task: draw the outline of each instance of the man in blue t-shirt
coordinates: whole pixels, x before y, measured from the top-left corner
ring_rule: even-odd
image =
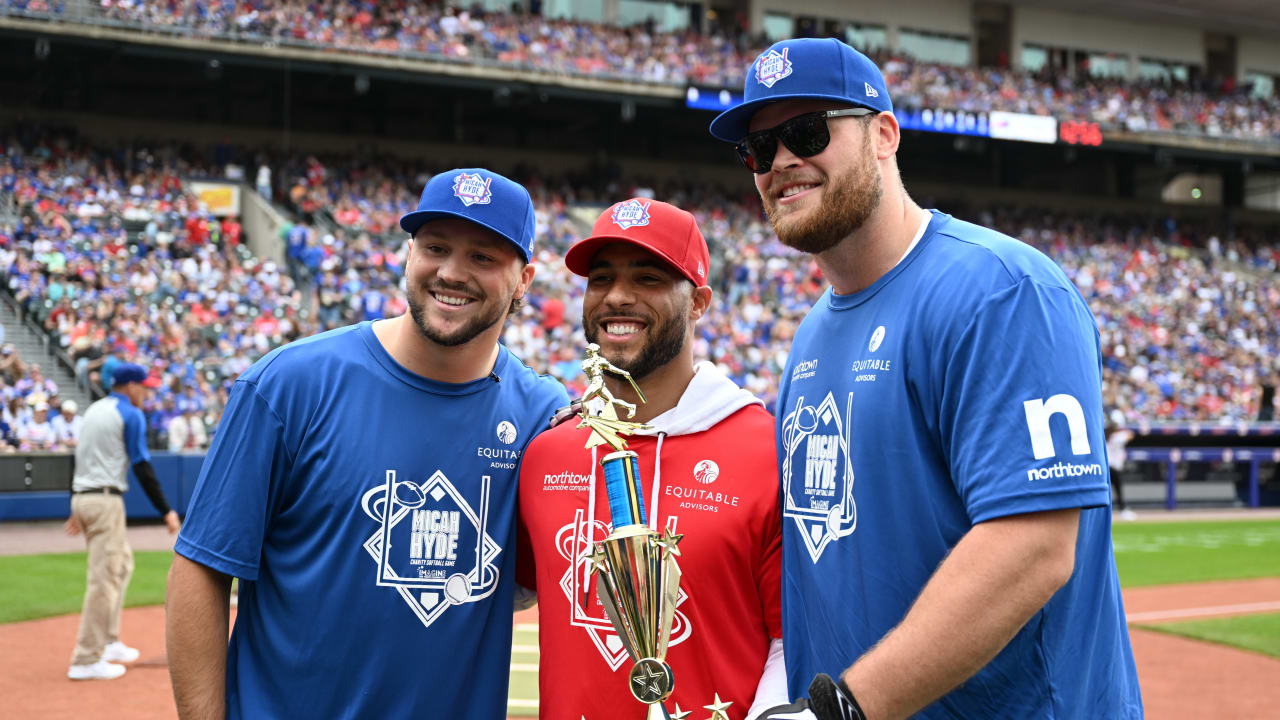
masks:
[[[771,711],[765,718],[817,717],[823,720],[922,718],[1140,718],[1143,711],[1111,547],[1108,482],[1101,406],[1099,333],[1084,299],[1055,264],[1035,250],[1001,234],[916,206],[902,186],[895,157],[901,136],[882,74],[868,58],[835,39],[802,39],[777,42],[748,70],[744,103],[716,118],[711,134],[738,145],[739,157],[752,172],[768,217],[782,242],[812,255],[831,284],[795,334],[779,392],[777,438],[784,520],[783,621],[789,689],[805,701]]]
[[[559,383],[533,372],[498,342],[506,318],[527,291],[532,279],[533,206],[525,188],[485,169],[442,172],[426,184],[417,210],[400,219],[411,240],[406,270],[408,314],[333,330],[274,350],[238,378],[196,485],[168,583],[167,640],[175,696],[181,718],[330,718],[429,717],[488,720],[505,716],[511,646],[517,465],[528,442],[569,399]],[[229,588],[232,577],[241,579],[236,624],[227,647]]]

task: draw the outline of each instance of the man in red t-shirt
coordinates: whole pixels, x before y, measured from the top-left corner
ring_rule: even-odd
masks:
[[[760,401],[707,362],[694,363],[694,325],[710,308],[712,293],[707,281],[708,249],[692,215],[665,203],[633,198],[615,205],[599,217],[590,236],[569,249],[564,262],[571,271],[588,279],[582,310],[584,332],[609,362],[630,372],[648,398],[641,404],[630,386],[609,375],[606,380],[614,397],[640,405],[631,421],[648,423],[652,428],[629,437],[628,448],[637,452],[649,525],[684,535],[678,560],[682,575],[668,655],[676,683],[666,708],[698,711],[718,699],[731,702],[726,712],[730,720],[753,719],[760,710],[787,702],[780,635],[780,517],[773,420]],[[522,540],[518,572],[520,584],[538,591],[540,649],[540,717],[544,720],[610,720],[645,717],[645,709],[628,691],[628,676],[632,663],[599,602],[585,553],[612,530],[600,459],[606,451],[584,449],[589,431],[569,420],[535,437],[522,458],[519,493]]]

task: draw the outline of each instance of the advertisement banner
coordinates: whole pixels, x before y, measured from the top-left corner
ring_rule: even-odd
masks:
[[[209,182],[205,181],[193,181],[187,183],[188,190],[213,214],[220,217],[240,215],[240,186],[232,183]]]
[[[991,137],[1001,139],[1050,144],[1057,142],[1057,121],[1051,117],[999,111],[991,111],[989,115]]]

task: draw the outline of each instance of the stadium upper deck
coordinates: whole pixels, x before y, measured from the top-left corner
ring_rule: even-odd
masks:
[[[981,6],[937,0],[859,3],[855,8],[818,0],[797,4],[758,0],[718,10],[674,2],[544,3],[542,14],[472,11],[408,0],[380,3],[352,0],[292,3],[281,0],[0,0],[0,24],[42,29],[159,43],[303,57],[342,57],[351,62],[386,61],[403,70],[576,85],[601,91],[681,96],[688,86],[740,88],[745,67],[771,39],[796,35],[835,35],[879,56],[899,108],[931,111],[917,123],[942,129],[946,112],[1003,112],[1053,118],[1057,123],[1047,131],[1093,142],[1097,132],[1175,145],[1227,140],[1245,141],[1239,152],[1280,152],[1280,51],[1267,38],[1268,9],[1256,7],[1257,31],[1225,33],[1179,26],[1158,15],[1145,25],[1124,19],[994,3]]]

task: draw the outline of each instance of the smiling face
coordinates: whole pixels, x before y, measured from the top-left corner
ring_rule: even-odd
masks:
[[[509,312],[514,298],[523,297],[534,275],[533,267],[526,264],[513,244],[486,228],[458,218],[441,218],[422,225],[412,241],[405,270],[409,311],[414,323],[425,338],[434,344],[449,347],[465,344],[499,325]]]
[[[597,252],[590,265],[583,305],[583,329],[588,341],[599,345],[606,359],[629,372],[638,380],[667,364],[679,355],[689,341],[693,324],[705,309],[705,303],[700,302],[691,282],[655,254],[630,243],[610,243]]]
[[[831,140],[825,150],[811,157],[800,158],[779,142],[771,171],[753,176],[766,213],[779,239],[789,246],[808,253],[820,253],[831,248],[859,229],[879,206],[883,191],[882,174],[872,144],[877,121],[873,115],[868,119],[844,117],[827,119]],[[796,100],[767,105],[752,118],[749,129],[753,132],[773,127],[800,114],[846,107],[838,103],[812,100]]]

